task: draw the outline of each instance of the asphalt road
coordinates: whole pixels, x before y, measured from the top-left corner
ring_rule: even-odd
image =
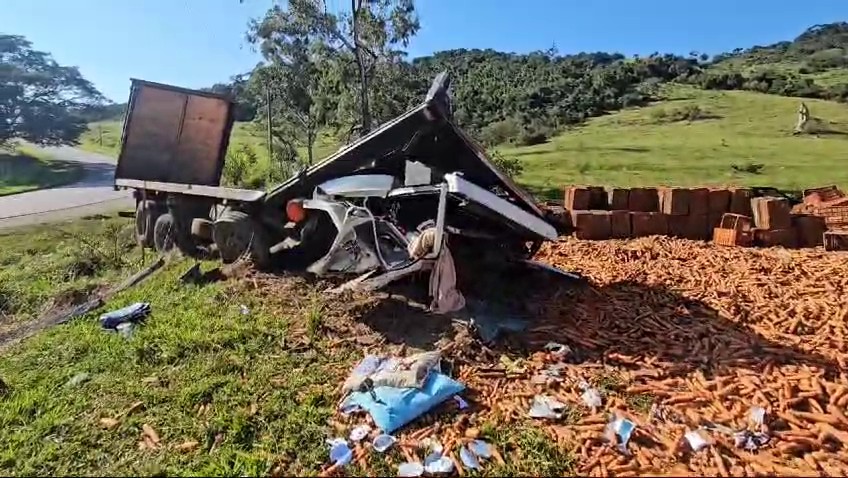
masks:
[[[19,226],[67,220],[88,215],[109,213],[134,208],[134,204],[130,190],[115,191],[113,187],[115,165],[113,158],[80,150],[70,147],[50,147],[41,149],[56,159],[78,163],[84,170],[82,179],[75,183],[53,188],[0,197],[0,230]]]

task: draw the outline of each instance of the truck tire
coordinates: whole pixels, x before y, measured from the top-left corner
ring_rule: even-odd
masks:
[[[243,212],[228,209],[215,221],[212,233],[213,239],[218,249],[221,258],[224,263],[232,263],[245,256],[250,257],[258,268],[266,268],[270,266],[271,262],[270,246],[263,228],[247,214]]]
[[[154,225],[153,238],[154,246],[157,251],[164,254],[172,250],[175,244],[175,231],[174,220],[170,213],[165,213],[158,216]]]
[[[205,218],[209,207],[201,203],[181,198],[174,198],[169,205],[169,211],[172,217],[174,230],[174,243],[184,256],[197,258],[202,256],[203,252],[198,241],[201,238],[195,238],[192,234],[192,226],[195,218]]]
[[[138,202],[135,217],[135,233],[137,243],[142,247],[154,247],[154,229],[156,221],[162,212],[158,203],[152,200],[143,200]]]

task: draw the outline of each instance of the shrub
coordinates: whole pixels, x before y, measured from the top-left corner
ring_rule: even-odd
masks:
[[[507,143],[517,139],[522,133],[522,128],[518,121],[512,118],[492,123],[482,128],[481,133],[481,141],[487,146],[495,146]]]
[[[515,178],[523,172],[523,164],[519,158],[504,156],[499,150],[492,150],[489,155],[493,163],[503,172],[510,177]]]

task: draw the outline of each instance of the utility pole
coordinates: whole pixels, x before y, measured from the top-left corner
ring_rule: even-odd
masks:
[[[268,175],[267,182],[270,186],[271,178],[271,167],[273,160],[272,127],[272,109],[271,100],[272,98],[270,85],[266,82],[266,99],[267,107],[266,111],[267,129],[267,142],[269,158],[268,159]]]

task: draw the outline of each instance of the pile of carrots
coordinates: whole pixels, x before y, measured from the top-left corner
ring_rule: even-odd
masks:
[[[576,472],[584,476],[684,475],[729,476],[846,476],[848,470],[848,254],[808,250],[723,248],[702,242],[656,237],[633,240],[592,242],[566,238],[544,247],[535,259],[585,276],[587,282],[555,284],[536,300],[540,312],[526,331],[517,335],[524,345],[522,351],[505,351],[513,368],[491,358],[461,361],[456,375],[467,387],[468,411],[456,411],[452,403],[405,428],[399,443],[414,448],[421,437],[436,436],[452,447],[476,437],[478,424],[530,423],[545,430],[553,441],[577,458]],[[547,395],[567,405],[559,419],[530,418],[527,413],[536,395]],[[636,427],[623,452],[607,429],[612,416],[629,419]],[[770,440],[753,451],[737,447],[732,433],[746,430],[765,434]],[[592,408],[580,397],[588,384],[602,396],[602,406]],[[692,430],[700,434],[708,444],[694,451],[685,437]],[[446,351],[460,356],[470,346],[457,340]],[[569,347],[567,353],[558,355],[545,348],[551,342]],[[751,421],[753,408],[766,411],[761,422]],[[499,460],[511,461],[505,450]]]

